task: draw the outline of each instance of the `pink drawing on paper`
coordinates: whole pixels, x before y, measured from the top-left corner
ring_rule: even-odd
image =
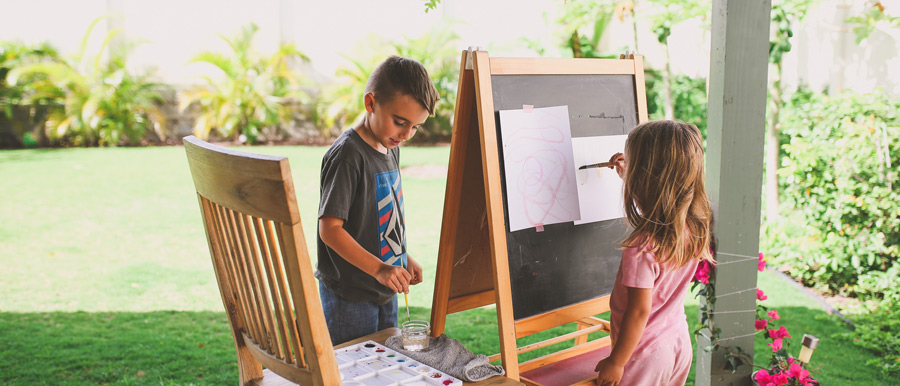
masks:
[[[564,222],[574,221],[580,218],[578,194],[572,149],[572,141],[569,123],[568,106],[557,106],[520,110],[503,110],[499,112],[500,120],[510,226],[511,231]]]

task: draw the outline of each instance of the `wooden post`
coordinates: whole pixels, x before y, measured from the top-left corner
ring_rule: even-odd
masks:
[[[712,34],[708,112],[707,165],[707,188],[716,219],[715,231],[718,238],[718,265],[715,279],[717,296],[712,317],[716,326],[721,329],[719,337],[722,344],[742,348],[751,358],[753,354],[754,317],[756,298],[756,258],[758,254],[768,58],[768,46],[771,0],[714,0],[712,10]],[[703,349],[711,344],[701,336],[698,340],[696,375],[696,385],[751,385],[750,366],[741,366],[736,373],[724,369],[725,361],[724,349],[709,353]]]

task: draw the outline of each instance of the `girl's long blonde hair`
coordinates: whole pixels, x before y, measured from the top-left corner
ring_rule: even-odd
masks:
[[[624,185],[624,201],[627,220],[634,230],[621,244],[625,247],[642,247],[656,254],[658,262],[678,269],[695,259],[712,261],[710,247],[712,240],[711,230],[712,212],[705,190],[704,154],[701,135],[696,126],[682,122],[664,120],[648,122],[637,126],[628,136],[625,147],[627,163]]]

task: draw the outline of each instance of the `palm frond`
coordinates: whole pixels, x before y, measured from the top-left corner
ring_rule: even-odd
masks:
[[[234,78],[240,75],[239,66],[234,63],[232,59],[222,54],[211,52],[202,52],[191,59],[192,62],[202,62],[210,64],[222,71],[228,77]],[[209,77],[205,79],[209,81]]]

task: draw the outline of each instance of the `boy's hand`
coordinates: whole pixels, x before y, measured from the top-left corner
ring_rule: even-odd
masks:
[[[625,368],[617,365],[608,357],[600,361],[599,361],[594,370],[599,373],[596,382],[597,386],[616,386],[620,382]]]
[[[407,271],[411,276],[410,285],[415,285],[421,283],[423,280],[423,270],[421,266],[407,253]]]
[[[409,272],[401,267],[387,264],[381,264],[374,276],[379,283],[386,286],[396,293],[408,293],[408,287],[410,283],[411,276]]]
[[[616,153],[610,158],[609,162],[612,162],[616,165],[608,167],[611,169],[615,167],[617,173],[620,177],[624,179],[624,177],[626,166],[624,155],[623,153]]]

